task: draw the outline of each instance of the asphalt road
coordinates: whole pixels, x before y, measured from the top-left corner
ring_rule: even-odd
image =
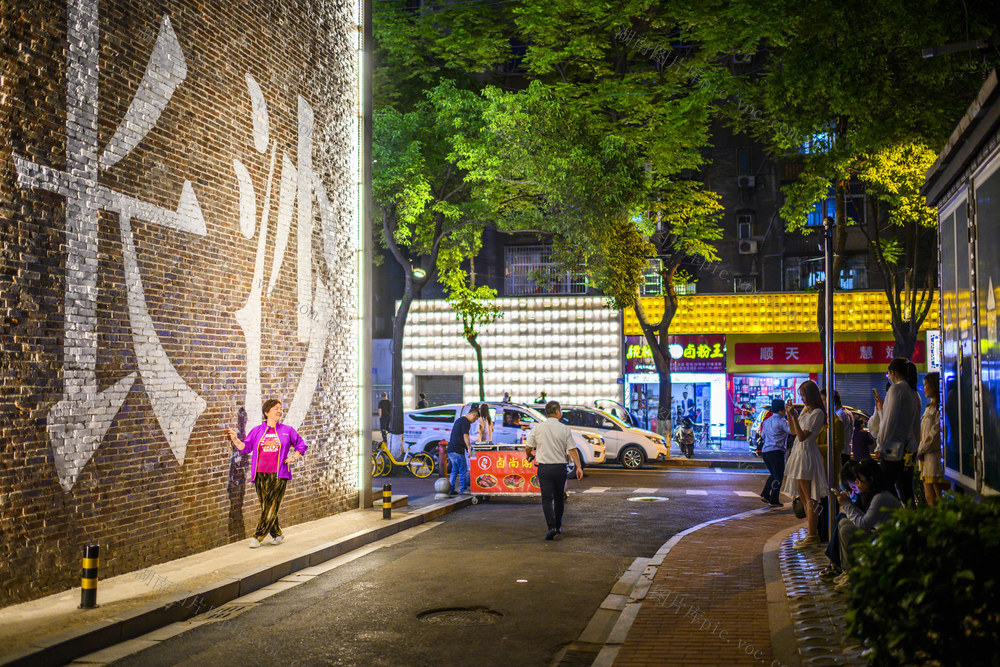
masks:
[[[492,500],[450,514],[410,539],[398,540],[288,590],[269,597],[228,621],[204,624],[114,663],[121,665],[230,664],[289,665],[547,665],[562,647],[576,639],[611,588],[636,557],[649,557],[674,534],[702,522],[762,506],[757,496],[765,478],[758,472],[590,469],[584,481],[572,483],[561,537],[544,542],[545,523],[537,500]],[[394,493],[431,494],[434,478],[425,479],[392,478]],[[665,498],[658,501],[629,501],[638,495]],[[435,616],[435,611],[465,609],[464,613]]]

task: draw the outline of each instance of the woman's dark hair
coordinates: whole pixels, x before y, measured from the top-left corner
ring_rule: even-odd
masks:
[[[864,459],[855,463],[853,467],[853,472],[856,480],[859,475],[871,480],[871,488],[869,492],[871,496],[883,491],[889,491],[895,494],[893,486],[888,480],[879,464],[872,459]]]
[[[483,418],[489,421],[491,420],[488,403],[483,403],[478,406],[478,410],[480,418]]]
[[[817,384],[811,380],[806,380],[800,385],[799,390],[805,405],[814,409],[825,410],[824,403]]]
[[[907,361],[906,371],[904,377],[906,381],[910,386],[913,391],[917,391],[917,386],[918,374],[916,366],[913,362]]]
[[[271,398],[267,400],[263,403],[262,410],[263,415],[265,422],[267,417],[267,413],[274,407],[279,404],[281,404],[280,400]]]
[[[910,362],[904,357],[896,357],[889,363],[887,371],[896,373],[901,378],[906,378],[907,370],[907,364]]]
[[[932,388],[933,399],[936,405],[940,405],[940,390],[939,373],[933,372],[926,375],[924,379],[924,387],[931,386]]]

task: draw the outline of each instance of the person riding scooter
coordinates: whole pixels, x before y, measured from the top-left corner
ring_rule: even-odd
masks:
[[[695,439],[695,435],[692,423],[690,419],[686,417],[681,419],[680,423],[676,429],[674,435],[674,440],[677,443],[682,454],[688,458],[693,458],[693,454]]]

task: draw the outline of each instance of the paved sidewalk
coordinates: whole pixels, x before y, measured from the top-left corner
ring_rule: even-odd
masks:
[[[428,496],[417,500],[409,507],[393,511],[393,519],[383,520],[381,510],[365,509],[352,510],[318,520],[284,528],[285,542],[277,547],[268,539],[261,547],[252,551],[244,540],[134,572],[98,581],[97,609],[79,610],[80,588],[0,609],[0,665],[57,665],[191,617],[279,581],[290,574],[324,562],[407,529],[418,526],[471,503],[469,496],[437,501]]]
[[[757,665],[778,666],[863,665],[860,645],[846,637],[843,620],[844,598],[816,576],[827,560],[820,547],[799,551],[792,548],[792,541],[805,534],[804,522],[794,517],[790,509],[776,511],[764,508],[703,524],[676,535],[650,559],[637,559],[636,568],[645,570],[628,575],[628,591],[617,588],[602,607],[604,615],[614,606],[617,620],[601,619],[604,638],[595,642],[598,616],[574,647],[578,652],[600,650],[591,664],[642,667],[653,665]]]

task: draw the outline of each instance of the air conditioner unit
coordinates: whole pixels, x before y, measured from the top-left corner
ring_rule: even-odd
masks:
[[[752,175],[742,175],[738,177],[738,186],[741,188],[755,188],[755,177]]]
[[[740,254],[756,254],[758,247],[758,242],[755,240],[749,239],[739,240],[738,250]]]

